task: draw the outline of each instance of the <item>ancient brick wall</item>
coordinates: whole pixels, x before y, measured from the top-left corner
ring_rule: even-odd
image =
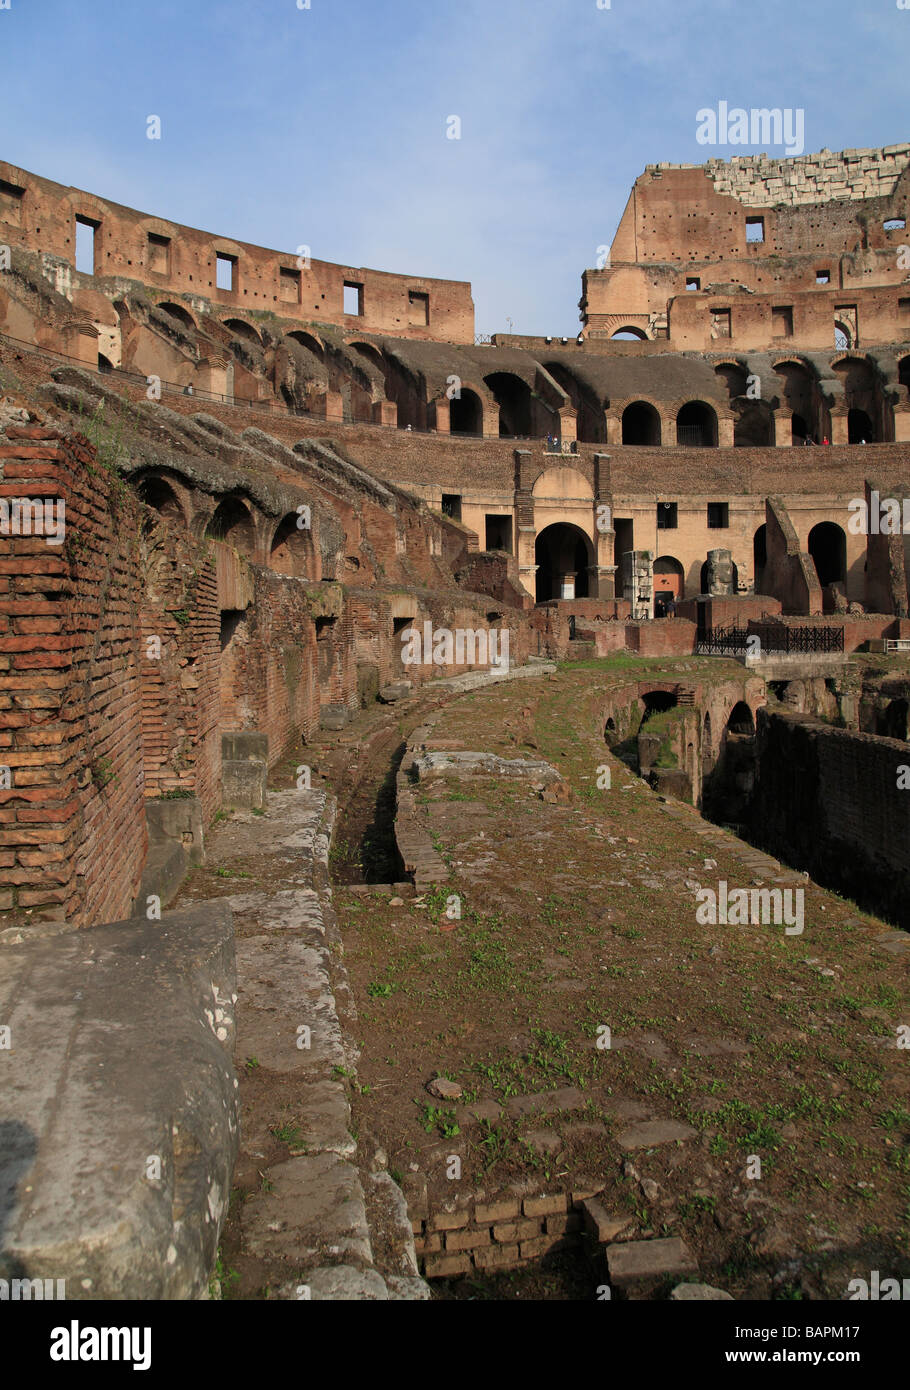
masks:
[[[898,788],[898,768],[910,765],[910,744],[829,726],[809,716],[759,711],[757,723],[757,777],[752,819],[764,847],[798,867],[807,869],[815,880],[832,886],[904,926],[910,926],[910,900],[908,896],[908,845],[910,841],[910,791]]]
[[[11,789],[0,792],[0,890],[3,907],[52,911],[76,926],[126,916],[139,881],[146,845],[142,770],[137,595],[139,591],[138,507],[97,462],[93,450],[79,441],[67,441],[51,428],[9,429],[0,448],[3,469],[2,496],[62,499],[65,505],[65,544],[48,546],[46,536],[5,535],[0,540],[0,582],[2,586],[0,662],[5,669],[1,742],[12,777]]]
[[[402,275],[341,265],[262,248],[156,218],[75,188],[69,188],[0,161],[0,178],[12,192],[0,195],[0,242],[48,253],[75,267],[76,218],[95,225],[94,272],[97,277],[121,277],[170,294],[198,295],[240,312],[267,311],[306,322],[334,324],[353,330],[453,342],[473,342],[474,310],[468,282]],[[219,254],[233,264],[232,289],[219,289],[215,261]],[[344,284],[359,286],[359,313],[345,313]],[[92,280],[71,270],[70,284],[93,288]]]

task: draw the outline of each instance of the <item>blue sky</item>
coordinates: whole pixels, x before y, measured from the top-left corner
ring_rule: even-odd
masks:
[[[695,162],[750,150],[705,148],[695,141],[697,109],[718,104],[805,109],[807,151],[897,143],[909,136],[910,13],[889,0],[617,0],[606,10],[592,0],[314,0],[308,11],[287,0],[12,0],[0,14],[0,156],[31,171],[151,213],[234,238],[292,251],[305,242],[315,257],[359,266],[472,281],[479,332],[506,331],[509,315],[517,333],[576,334],[581,272],[610,241],[635,177],[652,161]],[[146,118],[154,113],[162,120],[162,140],[146,139]],[[445,138],[449,115],[461,117],[462,139]]]

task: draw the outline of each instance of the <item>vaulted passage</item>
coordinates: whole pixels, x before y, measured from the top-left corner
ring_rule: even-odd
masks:
[[[822,522],[813,527],[808,536],[808,550],[814,561],[820,584],[824,587],[834,583],[843,583],[846,578],[846,536],[841,527],[831,522]]]
[[[535,561],[537,565],[536,588],[537,603],[565,597],[587,597],[589,593],[589,567],[595,563],[592,543],[580,528],[568,523],[557,523],[544,529],[538,536],[535,543]]]

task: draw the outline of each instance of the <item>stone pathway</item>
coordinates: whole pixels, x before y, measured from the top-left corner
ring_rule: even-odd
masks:
[[[236,1065],[241,1081],[242,1127],[238,1175],[259,1174],[260,1184],[245,1193],[239,1212],[240,1249],[230,1257],[247,1286],[258,1282],[266,1297],[281,1299],[426,1299],[430,1292],[418,1275],[412,1235],[403,1195],[387,1175],[366,1174],[359,1166],[346,1085],[354,1080],[358,1052],[342,1028],[357,1018],[349,993],[329,881],[328,852],[336,810],[334,797],[322,790],[270,792],[264,815],[240,813],[211,832],[208,860],[215,873],[228,881],[244,874],[265,885],[254,891],[224,894],[234,913],[237,958]],[[180,901],[209,897],[217,889],[207,876],[190,882]],[[275,1155],[277,1129],[283,1151]]]

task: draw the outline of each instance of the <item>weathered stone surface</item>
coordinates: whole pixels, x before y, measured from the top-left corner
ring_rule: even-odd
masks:
[[[621,1287],[650,1279],[673,1275],[691,1274],[697,1272],[697,1264],[690,1250],[681,1239],[675,1237],[666,1239],[639,1241],[610,1245],[607,1255],[610,1282]]]
[[[401,699],[405,698],[412,693],[413,685],[408,681],[401,681],[386,685],[379,690],[378,695],[379,700],[384,703],[394,703]]]
[[[439,1099],[451,1101],[457,1100],[463,1095],[463,1089],[459,1084],[443,1078],[435,1078],[427,1084],[426,1089],[430,1094]]]
[[[696,1135],[696,1130],[690,1126],[673,1120],[654,1120],[633,1125],[618,1136],[619,1146],[628,1151],[642,1148],[646,1148],[688,1139]]]
[[[272,1260],[283,1259],[299,1262],[326,1256],[352,1258],[369,1264],[372,1259],[362,1187],[356,1169],[337,1155],[327,1153],[293,1158],[270,1169],[271,1191],[255,1192],[244,1202],[241,1214],[243,1248],[251,1254]]]
[[[222,760],[222,790],[223,806],[230,807],[260,809],[264,806],[268,771],[266,762],[261,759],[248,758],[237,760]]]
[[[198,1297],[206,1288],[226,1208],[238,1138],[236,1083],[231,1060],[234,1031],[235,973],[231,911],[226,903],[213,902],[154,921],[132,920],[0,950],[0,1015],[12,1027],[12,1050],[3,1056],[3,1120],[0,1124],[0,1207],[3,1211],[0,1274],[66,1279],[67,1298],[165,1299]],[[149,1156],[160,1157],[161,1177],[149,1176]]]

